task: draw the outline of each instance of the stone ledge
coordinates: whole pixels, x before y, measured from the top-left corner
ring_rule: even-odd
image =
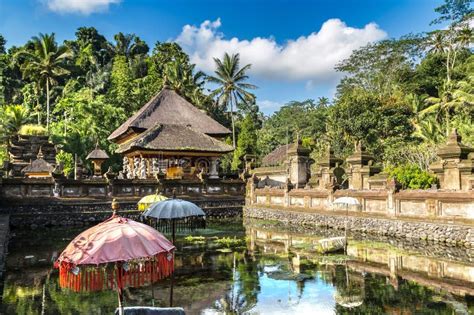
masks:
[[[437,243],[470,248],[474,248],[474,243],[471,238],[474,233],[474,228],[471,226],[446,224],[417,221],[405,221],[396,219],[380,218],[373,217],[347,216],[340,214],[319,213],[278,210],[264,207],[248,206],[244,208],[244,217],[248,217],[267,220],[275,220],[284,222],[290,224],[298,224],[304,226],[322,226],[342,230],[347,219],[349,230],[357,232],[400,238],[414,239],[430,241]]]

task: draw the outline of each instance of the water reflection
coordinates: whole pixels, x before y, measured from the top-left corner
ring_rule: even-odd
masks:
[[[327,255],[319,255],[315,249],[319,239],[334,235],[337,231],[298,232],[271,222],[249,221],[244,224],[213,223],[207,231],[200,231],[201,237],[186,237],[182,235],[178,238],[173,300],[175,305],[184,306],[187,314],[383,314],[421,313],[426,314],[467,314],[474,311],[474,264],[464,257],[454,257],[450,248],[443,259],[425,254],[416,249],[395,247],[385,243],[378,243],[361,238],[350,240],[347,257],[339,253]],[[57,272],[51,269],[51,263],[68,242],[84,228],[57,230],[39,230],[20,233],[11,241],[7,265],[2,311],[7,314],[108,314],[116,308],[116,294],[110,290],[96,293],[71,293],[59,288]],[[151,287],[126,289],[125,294],[125,305],[151,305],[168,306],[170,281],[165,280],[155,285],[155,298],[152,302]]]

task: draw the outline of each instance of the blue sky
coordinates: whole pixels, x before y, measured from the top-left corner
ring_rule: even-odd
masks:
[[[315,99],[321,96],[332,97],[340,75],[333,70],[334,64],[349,55],[352,50],[373,41],[430,30],[429,22],[436,16],[433,10],[442,0],[315,0],[311,1],[247,0],[222,1],[148,0],[0,0],[0,32],[7,40],[7,46],[20,45],[39,32],[55,32],[59,41],[73,38],[75,30],[81,26],[94,26],[110,40],[116,32],[135,33],[153,47],[155,42],[173,40],[179,42],[189,54],[198,67],[208,73],[212,71],[212,57],[221,57],[224,52],[240,52],[243,62],[252,64],[251,81],[260,87],[255,92],[262,110],[266,113],[270,113],[286,102],[293,100]]]

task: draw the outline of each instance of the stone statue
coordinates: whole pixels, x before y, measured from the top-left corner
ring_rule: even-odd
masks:
[[[154,158],[152,160],[152,173],[156,176],[160,171],[160,169],[158,159]]]
[[[133,178],[139,178],[140,172],[139,173],[140,169],[139,171],[140,163],[140,158],[136,157],[134,159],[134,173],[132,177]]]
[[[53,192],[53,196],[56,197],[60,197],[60,191],[61,191],[60,187],[58,183],[55,183],[54,185]]]
[[[147,175],[147,170],[146,163],[145,159],[141,158],[140,160],[139,171],[139,178],[142,179],[146,179]]]
[[[124,157],[123,159],[122,176],[122,177],[126,178],[130,172],[130,167],[129,162],[127,157]]]
[[[122,179],[120,180],[125,179],[124,172],[123,171],[119,171],[117,178],[118,179]]]

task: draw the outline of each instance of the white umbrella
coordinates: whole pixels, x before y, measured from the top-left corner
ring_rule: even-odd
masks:
[[[360,205],[360,203],[356,198],[350,197],[340,197],[336,199],[335,199],[333,203],[334,204],[343,204],[347,206],[354,205]]]
[[[345,248],[344,246],[345,254],[347,251],[347,227],[348,223],[347,221],[348,211],[348,207],[351,205],[360,205],[359,201],[355,198],[346,196],[347,197],[340,197],[334,200],[333,204],[338,205],[345,205],[346,209],[345,232],[344,234],[345,240]]]

